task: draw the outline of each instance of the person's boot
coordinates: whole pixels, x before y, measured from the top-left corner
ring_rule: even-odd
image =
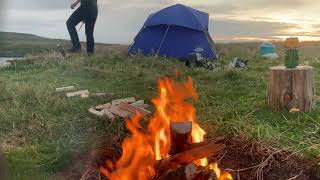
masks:
[[[70,53],[80,53],[81,52],[81,48],[70,48],[72,49],[68,49],[67,52]]]
[[[87,54],[89,56],[93,56],[94,54],[94,52],[92,51],[88,51]]]

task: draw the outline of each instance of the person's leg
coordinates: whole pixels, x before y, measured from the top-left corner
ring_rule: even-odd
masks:
[[[85,29],[87,41],[87,53],[89,54],[93,54],[94,52],[95,45],[94,38],[94,30],[97,17],[97,10],[92,10],[88,16],[85,23]]]
[[[73,45],[73,49],[76,50],[80,50],[81,48],[81,46],[78,35],[76,28],[76,27],[80,22],[84,20],[84,16],[81,8],[78,8],[70,17],[67,21],[66,23],[70,36]]]

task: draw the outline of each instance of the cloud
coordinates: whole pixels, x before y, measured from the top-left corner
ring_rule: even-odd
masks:
[[[280,36],[285,34],[284,32],[288,29],[297,27],[293,24],[278,23],[259,21],[234,20],[222,21],[224,20],[212,20],[211,19],[209,28],[211,29],[211,33],[215,40],[231,40],[236,38],[245,37],[249,37],[265,39],[272,39],[273,36]]]
[[[241,1],[235,0],[216,0],[212,1],[206,0],[116,0],[98,0],[99,8],[99,15],[95,30],[96,40],[100,42],[129,44],[140,29],[149,14],[176,3],[182,3],[210,13],[210,31],[215,39],[228,40],[232,40],[240,37],[261,38],[271,38],[277,36],[286,36],[290,35],[301,36],[319,36],[320,20],[318,16],[318,7],[320,7],[320,1],[306,0],[245,0]],[[57,38],[69,38],[68,33],[65,26],[65,22],[73,11],[69,8],[71,1],[65,0],[0,0],[2,6],[6,1],[6,10],[0,25],[0,30],[34,33],[43,36]],[[84,39],[84,33],[80,33],[82,41]]]
[[[5,8],[6,6],[5,5],[6,1],[2,0],[0,0],[0,28],[2,23],[3,24],[4,19],[5,15]]]
[[[3,1],[7,1],[7,8],[13,9],[24,10],[48,10],[65,9],[66,7],[70,7],[70,5],[71,1],[63,0],[22,0],[5,0]]]

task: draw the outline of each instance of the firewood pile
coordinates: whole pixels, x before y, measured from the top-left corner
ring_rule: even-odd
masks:
[[[144,100],[140,100],[136,101],[137,100],[133,97],[129,97],[131,98],[117,99],[113,100],[110,102],[105,104],[97,105],[88,109],[88,112],[93,115],[99,117],[106,117],[111,120],[113,120],[117,117],[126,118],[130,118],[134,115],[138,113],[143,116],[146,117],[152,113],[146,109],[150,106],[147,104],[145,104]],[[75,97],[85,98],[94,97],[109,97],[113,95],[112,93],[92,93],[91,94],[89,90],[83,90],[71,92],[69,92],[74,90],[77,88],[74,86],[65,86],[67,87],[62,87],[56,88],[56,92],[59,93],[66,92],[66,97],[70,98]]]
[[[200,143],[190,144],[191,140],[192,122],[173,122],[170,127],[171,139],[171,147],[169,157],[162,160],[157,161],[155,165],[156,175],[153,179],[162,180],[220,180],[223,178],[219,169],[216,164],[213,164],[205,166],[196,165],[194,162],[200,161],[202,159],[215,156],[219,154],[225,147],[224,143],[220,143],[224,140],[224,137],[214,138],[216,139],[210,139]],[[226,176],[223,180],[229,180]]]
[[[99,117],[106,117],[110,119],[110,120],[114,120],[117,117],[125,118],[129,118],[136,114],[137,113],[141,114],[143,116],[147,116],[151,114],[151,112],[147,110],[148,106],[149,105],[145,104],[144,100],[140,100],[136,101],[135,97],[131,97],[129,98],[121,99],[117,99],[105,104],[99,105],[96,106],[89,109],[88,111],[92,114]]]

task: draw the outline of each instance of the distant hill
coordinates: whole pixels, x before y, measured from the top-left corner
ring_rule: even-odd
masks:
[[[28,53],[36,53],[48,51],[50,49],[55,48],[59,44],[64,46],[68,44],[68,40],[51,39],[38,36],[30,34],[19,33],[7,32],[0,32],[0,56],[4,57],[19,56],[23,56]]]
[[[57,40],[41,37],[36,35],[23,33],[7,32],[0,32],[0,36],[1,40],[14,41],[29,41],[44,42],[48,42],[59,41]]]
[[[57,48],[57,45],[60,45],[66,48],[70,47],[71,45],[70,41],[66,40],[58,39],[52,39],[38,36],[30,34],[10,32],[0,32],[0,57],[21,57],[27,54],[31,54],[42,53],[50,51]],[[111,44],[96,43],[97,47],[96,49],[101,52],[105,52],[115,48],[125,52],[127,51],[128,46],[123,45]]]

